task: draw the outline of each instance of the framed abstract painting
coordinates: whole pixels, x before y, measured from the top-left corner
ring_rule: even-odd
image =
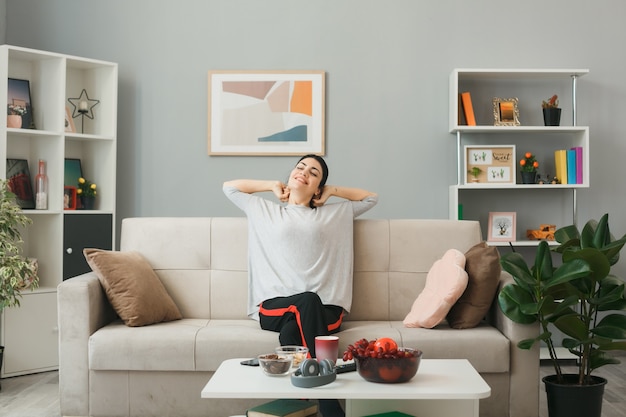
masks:
[[[310,154],[325,155],[325,72],[321,71],[208,71],[208,155],[299,155]]]

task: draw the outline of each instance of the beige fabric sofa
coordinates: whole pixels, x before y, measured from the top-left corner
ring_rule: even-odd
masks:
[[[116,317],[95,274],[91,272],[63,282],[58,289],[60,344],[60,401],[62,416],[224,416],[243,413],[246,408],[263,400],[208,400],[199,398],[201,390],[224,358],[250,357],[273,350],[278,343],[276,333],[261,330],[257,322],[246,317],[247,281],[247,223],[245,218],[135,218],[123,220],[120,251],[137,250],[149,261],[184,316],[182,320],[141,327],[127,327]],[[523,351],[516,347],[517,341],[536,335],[537,327],[517,325],[506,319],[494,304],[484,323],[475,328],[458,330],[442,324],[433,329],[404,328],[402,321],[424,285],[429,268],[447,249],[454,248],[464,252],[482,239],[479,224],[471,221],[431,220],[389,220],[357,219],[355,224],[354,297],[352,309],[339,334],[341,352],[351,343],[361,338],[393,337],[401,345],[423,349],[425,358],[467,358],[492,388],[491,397],[480,402],[480,416],[538,416],[539,376],[539,350]],[[511,278],[503,273],[501,285]]]

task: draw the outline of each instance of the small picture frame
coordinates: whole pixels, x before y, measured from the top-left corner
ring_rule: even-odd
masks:
[[[6,177],[8,188],[16,197],[17,204],[23,209],[35,209],[35,200],[32,185],[32,181],[29,169],[28,161],[24,159],[16,159],[8,158],[6,161]]]
[[[70,109],[66,105],[65,110],[65,111],[64,131],[68,133],[76,133],[75,124],[74,124]]]
[[[465,151],[465,185],[498,186],[512,184],[516,184],[516,173],[515,166],[516,162],[515,151],[515,145],[504,145],[478,146],[466,145],[464,149]]]
[[[516,212],[490,212],[489,215],[487,241],[496,242],[509,242],[516,241]]]
[[[10,127],[28,129],[35,129],[30,89],[30,84],[29,80],[8,78],[7,103],[7,126]]]
[[[520,126],[518,103],[518,98],[506,98],[506,99],[494,97],[493,102],[494,126]]]
[[[76,210],[77,206],[77,187],[71,186],[64,186],[64,210]]]

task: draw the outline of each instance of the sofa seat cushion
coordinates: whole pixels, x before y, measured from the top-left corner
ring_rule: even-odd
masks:
[[[89,365],[92,370],[180,371],[215,371],[224,359],[237,357],[255,357],[260,354],[273,352],[278,345],[278,333],[262,330],[257,321],[249,319],[237,320],[186,319],[133,328],[126,326],[119,320],[96,331],[89,339]]]
[[[265,353],[273,353],[276,347],[280,345],[278,338],[278,333],[261,329],[259,324],[256,320],[248,319],[237,319],[225,320],[212,320],[198,332],[196,342],[196,370],[205,371],[215,371],[223,360],[230,358],[252,358]]]
[[[495,328],[483,322],[474,328],[461,330],[452,328],[444,321],[433,329],[415,328],[406,328],[400,321],[391,323],[400,333],[402,346],[416,348],[424,351],[423,358],[430,359],[444,359],[463,358],[468,359],[476,370],[481,373],[492,373],[509,372],[511,342]]]
[[[172,370],[191,371],[195,370],[195,346],[196,336],[201,329],[207,326],[209,320],[203,319],[184,319],[175,321],[159,323],[148,326],[136,327],[128,327],[120,320],[103,327],[89,337],[89,368],[97,370]]]

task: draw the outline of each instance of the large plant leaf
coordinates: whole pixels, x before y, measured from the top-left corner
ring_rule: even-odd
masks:
[[[587,276],[591,271],[589,264],[583,259],[573,259],[566,261],[554,272],[550,281],[546,283],[546,288],[551,288],[579,278]]]
[[[612,364],[619,364],[620,362],[619,360],[610,355],[605,352],[600,350],[593,349],[589,356],[589,364],[591,371],[605,365]]]
[[[538,246],[536,252],[535,260],[533,270],[533,276],[537,279],[541,281],[546,281],[551,279],[553,275],[552,255],[550,251],[548,243],[545,241],[541,241]]]
[[[595,248],[586,248],[575,252],[569,251],[563,254],[563,260],[564,264],[572,262],[575,260],[582,260],[586,262],[590,268],[589,273],[589,277],[593,279],[594,282],[586,284],[589,287],[586,292],[588,292],[595,287],[595,282],[600,281],[609,274],[611,266],[606,256],[599,250]]]
[[[602,337],[611,339],[626,340],[626,316],[619,314],[609,314],[601,319],[591,331],[595,334]]]
[[[500,262],[503,269],[511,275],[518,285],[530,292],[532,291],[536,283],[522,255],[516,252],[511,252],[502,256]]]
[[[561,331],[565,334],[579,341],[584,341],[588,339],[589,335],[585,324],[578,315],[569,315],[565,316],[562,316],[554,321],[554,325]]]
[[[525,314],[522,305],[534,304],[534,299],[530,293],[516,284],[510,284],[503,288],[498,295],[498,303],[504,315],[516,323],[527,324],[535,323],[538,319],[536,314]]]
[[[554,235],[556,241],[562,245],[568,242],[574,243],[578,246],[579,244],[580,234],[578,230],[575,225],[569,225],[556,230]]]

